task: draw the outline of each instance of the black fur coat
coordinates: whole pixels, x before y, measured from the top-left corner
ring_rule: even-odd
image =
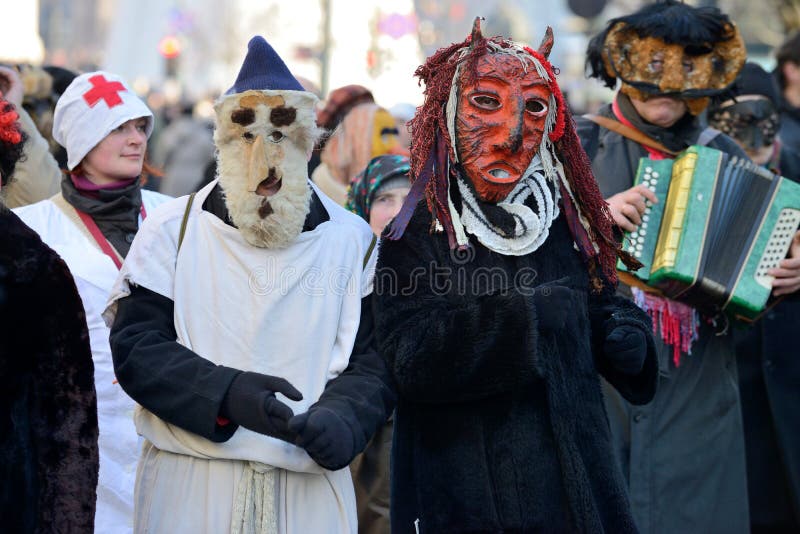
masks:
[[[84,310],[72,277],[65,263],[11,212],[0,206],[0,351],[0,532],[40,532],[89,533],[93,532],[98,471],[98,431],[93,366]]]
[[[513,532],[635,532],[624,483],[613,456],[598,372],[603,373],[632,403],[646,403],[654,396],[657,374],[649,318],[632,303],[613,296],[590,296],[587,270],[574,247],[563,213],[553,224],[549,237],[537,251],[523,257],[506,256],[490,251],[472,238],[473,251],[462,254],[450,252],[444,233],[430,234],[431,216],[421,202],[400,241],[382,240],[376,275],[376,336],[393,374],[398,392],[392,467],[392,532],[403,534],[414,531],[417,520],[420,533]],[[599,349],[607,332],[623,322],[647,331],[648,353],[642,372],[633,377],[616,372]],[[567,277],[573,291],[565,327],[558,333],[538,329],[539,313],[529,292],[530,288]]]

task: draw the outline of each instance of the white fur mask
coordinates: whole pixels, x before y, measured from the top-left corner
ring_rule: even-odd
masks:
[[[316,124],[314,110],[317,100],[311,93],[300,91],[250,91],[224,96],[215,104],[216,126],[214,137],[218,152],[217,156],[219,182],[225,194],[225,202],[231,218],[247,241],[254,246],[268,248],[284,248],[290,245],[300,233],[309,210],[311,194],[307,172],[307,158],[320,134]]]

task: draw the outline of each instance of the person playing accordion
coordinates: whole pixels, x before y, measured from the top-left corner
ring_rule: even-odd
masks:
[[[628,481],[634,517],[641,532],[750,532],[745,455],[732,326],[724,315],[701,314],[691,306],[620,285],[652,316],[660,332],[656,339],[661,381],[655,398],[648,406],[633,406],[604,384],[615,451]],[[619,228],[632,233],[643,223],[648,205],[658,201],[653,192],[644,185],[633,186],[640,158],[669,159],[693,145],[709,147],[737,157],[747,157],[730,137],[702,127],[697,116],[706,108],[711,97],[723,92],[735,79],[746,59],[746,49],[735,24],[716,7],[697,8],[672,0],[644,6],[636,12],[610,20],[604,30],[590,41],[587,58],[590,75],[613,87],[622,82],[613,102],[600,109],[597,115],[576,118],[581,143],[591,159],[593,171]],[[793,240],[788,256],[771,274],[776,292],[797,291],[800,278],[800,240]]]

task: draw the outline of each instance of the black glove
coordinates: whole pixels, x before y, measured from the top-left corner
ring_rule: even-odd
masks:
[[[633,325],[618,325],[606,337],[603,347],[603,352],[608,361],[619,371],[628,375],[636,375],[641,372],[647,355],[647,340],[645,332]]]
[[[568,281],[567,277],[553,282],[541,285],[535,288],[533,296],[533,300],[536,311],[536,315],[540,330],[549,330],[554,331],[561,330],[564,326],[569,313],[575,313],[573,300],[572,296],[573,290],[563,284]]]
[[[295,435],[288,429],[288,422],[294,415],[292,409],[275,397],[275,393],[281,393],[291,400],[298,401],[302,400],[303,395],[285,379],[253,372],[242,372],[234,378],[223,400],[220,411],[220,415],[249,430],[294,443]]]
[[[314,461],[324,468],[331,470],[338,470],[344,468],[352,461],[356,454],[353,432],[345,420],[332,410],[319,406],[293,417],[289,422],[289,429],[297,435],[295,444],[305,449]]]

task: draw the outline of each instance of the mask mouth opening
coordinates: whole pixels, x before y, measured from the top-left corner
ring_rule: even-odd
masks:
[[[496,162],[486,167],[482,173],[484,179],[490,183],[505,184],[514,182],[519,179],[519,172],[506,163],[501,161],[502,162]]]
[[[272,196],[278,193],[282,185],[282,179],[273,172],[271,172],[269,176],[258,184],[255,191],[255,194],[266,197]]]
[[[500,179],[504,179],[509,177],[509,173],[506,171],[502,169],[493,169],[488,172],[488,174],[489,174],[495,178]]]

